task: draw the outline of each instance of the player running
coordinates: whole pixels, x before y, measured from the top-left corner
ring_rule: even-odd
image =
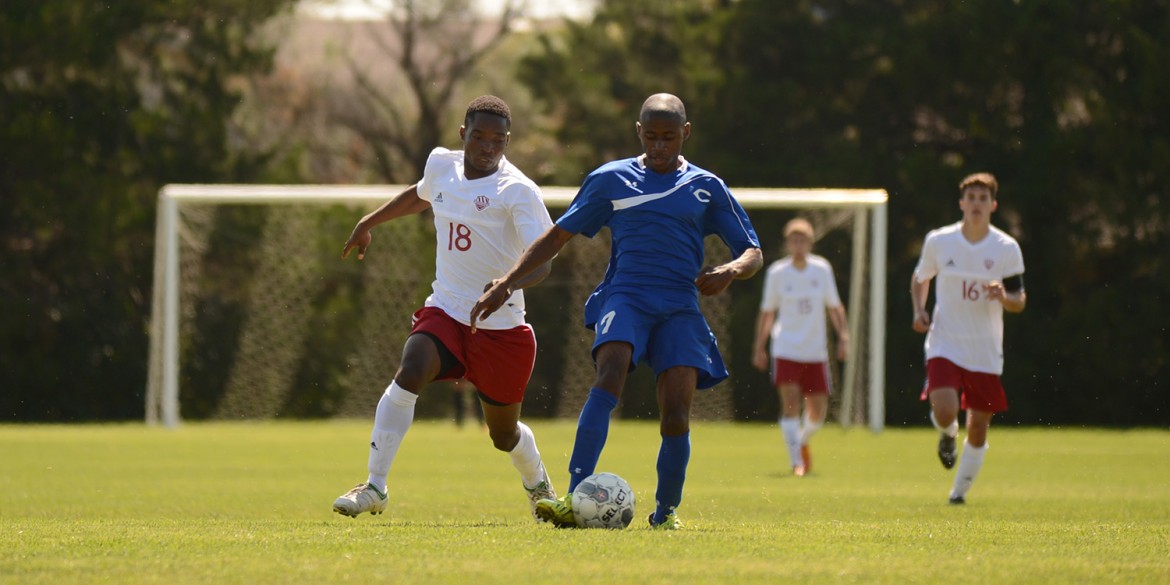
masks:
[[[911,284],[915,332],[926,333],[925,350],[927,377],[922,398],[931,400],[931,421],[941,434],[937,453],[945,469],[953,468],[958,457],[956,446],[959,406],[967,410],[967,436],[949,500],[951,504],[964,504],[966,494],[981,469],[987,449],[987,433],[993,414],[1007,410],[1007,401],[1000,378],[1003,368],[1003,311],[1018,313],[1025,309],[1026,299],[1023,279],[1024,265],[1021,251],[1015,239],[990,224],[990,217],[997,207],[997,181],[990,173],[977,173],[964,178],[959,186],[963,221],[928,232]],[[938,277],[933,319],[925,308],[932,278]]]
[[[369,478],[334,501],[334,511],[354,518],[363,512],[382,513],[387,505],[386,480],[394,458],[414,416],[415,403],[421,389],[433,380],[464,378],[476,387],[493,446],[510,454],[513,465],[519,471],[534,514],[537,500],[556,497],[530,428],[519,421],[522,399],[534,365],[536,346],[533,330],[526,324],[523,288],[541,281],[551,270],[548,261],[536,266],[524,279],[516,279],[501,301],[505,308],[477,324],[479,331],[475,335],[467,316],[487,282],[502,275],[531,243],[553,224],[536,185],[503,157],[510,138],[510,109],[498,96],[482,96],[469,103],[460,132],[462,151],[435,148],[428,158],[422,179],[359,221],[344,246],[343,258],[356,248],[358,260],[363,259],[371,241],[370,229],[390,220],[432,209],[437,232],[436,278],[424,306],[414,314],[411,335],[407,338],[398,372],[377,405],[369,452]]]
[[[849,337],[845,310],[839,296],[832,267],[825,258],[811,253],[814,239],[813,226],[805,219],[797,218],[788,222],[783,230],[789,255],[773,263],[767,270],[757,324],[752,364],[762,372],[771,367],[773,385],[777,387],[781,403],[780,427],[794,474],[800,477],[811,471],[811,456],[808,444],[809,438],[824,424],[831,386],[828,363],[826,308],[837,335],[837,360],[846,360]],[[805,409],[802,422],[800,417],[802,395]],[[770,360],[768,349],[769,336],[771,341]]]
[[[612,252],[605,276],[585,305],[585,326],[595,330],[593,353],[597,376],[579,418],[574,448],[571,456],[569,493],[564,499],[548,498],[537,502],[537,514],[561,527],[575,527],[570,504],[571,492],[580,481],[593,473],[607,437],[611,412],[617,404],[628,373],[640,362],[647,362],[656,374],[662,440],[658,458],[657,509],[648,517],[651,527],[667,529],[681,528],[675,509],[680,504],[690,452],[689,416],[695,388],[710,388],[728,376],[714,336],[699,309],[698,294],[713,295],[725,290],[732,280],[750,278],[763,264],[758,241],[745,212],[718,177],[689,163],[680,154],[691,130],[682,101],[670,94],[655,94],[644,101],[635,127],[645,153],[640,156],[608,163],[589,174],[567,212],[521,256],[519,262],[484,293],[470,313],[472,321],[490,319],[519,282],[532,271],[549,261],[577,233],[591,238],[604,226],[611,228]],[[735,259],[723,265],[703,267],[705,235],[718,234],[731,250]]]

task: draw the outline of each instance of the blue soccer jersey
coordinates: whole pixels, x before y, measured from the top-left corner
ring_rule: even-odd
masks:
[[[611,257],[605,276],[585,305],[585,325],[595,330],[594,350],[607,342],[626,342],[632,347],[631,366],[646,361],[657,374],[673,366],[692,366],[698,370],[697,388],[710,388],[728,376],[716,340],[699,309],[698,290],[694,283],[704,262],[704,236],[717,233],[736,257],[760,244],[745,212],[718,177],[685,161],[677,171],[662,175],[646,168],[639,157],[607,163],[589,175],[567,212],[556,222],[562,229],[592,237],[604,226],[611,228]]]
[[[608,163],[593,171],[585,180],[567,212],[556,221],[557,225],[568,231],[592,237],[604,226],[609,226],[612,235],[611,257],[605,276],[586,305],[585,326],[590,327],[597,323],[599,306],[607,295],[621,293],[643,298],[651,305],[660,299],[672,303],[691,298],[697,304],[698,292],[694,282],[703,266],[705,236],[716,233],[730,249],[734,259],[750,248],[759,248],[758,239],[742,206],[733,198],[724,182],[715,175],[683,160],[680,169],[663,175],[645,167],[642,156]]]

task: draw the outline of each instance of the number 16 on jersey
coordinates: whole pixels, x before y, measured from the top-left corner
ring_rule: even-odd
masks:
[[[962,295],[964,300],[975,302],[979,301],[981,297],[980,288],[982,287],[978,281],[972,281],[962,280]]]

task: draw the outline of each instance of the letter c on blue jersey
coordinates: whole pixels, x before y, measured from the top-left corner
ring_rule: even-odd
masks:
[[[704,189],[698,189],[693,191],[693,195],[695,196],[697,200],[703,203],[709,203],[711,195],[710,192]]]

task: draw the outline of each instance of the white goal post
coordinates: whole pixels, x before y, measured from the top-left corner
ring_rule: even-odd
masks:
[[[180,423],[179,391],[180,379],[181,271],[182,210],[189,205],[268,205],[295,204],[346,205],[368,208],[384,202],[407,187],[403,186],[172,184],[160,189],[157,215],[147,389],[145,399],[146,423],[175,427]],[[868,426],[875,432],[884,429],[886,297],[887,213],[888,194],[882,189],[821,189],[733,188],[734,195],[750,214],[752,209],[823,209],[852,212],[851,274],[848,307],[855,316],[865,296],[866,335],[867,347],[860,347],[860,318],[850,318],[850,356],[857,356],[860,349],[868,352],[867,373],[857,371],[856,359],[845,362],[840,419],[846,426],[854,419],[853,406],[859,372],[867,379]],[[576,187],[541,187],[548,208],[566,208],[576,193]],[[868,287],[851,285],[864,282]]]

